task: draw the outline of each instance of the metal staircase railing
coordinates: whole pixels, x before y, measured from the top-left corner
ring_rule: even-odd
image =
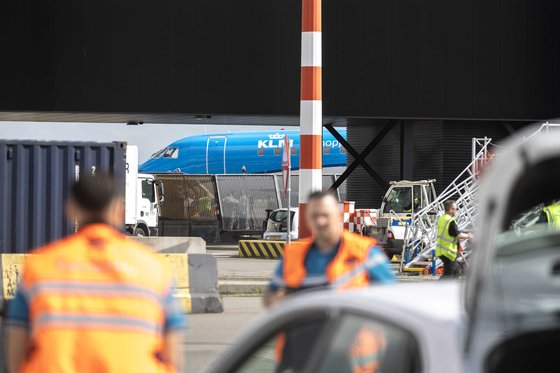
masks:
[[[436,234],[435,223],[438,217],[444,213],[443,202],[450,199],[455,199],[458,207],[458,213],[456,220],[459,229],[463,231],[472,229],[473,223],[477,218],[476,201],[478,189],[477,180],[480,174],[480,170],[490,159],[488,148],[491,142],[491,138],[484,138],[481,147],[472,161],[433,202],[415,214],[413,219],[405,234],[401,263],[400,267],[401,271],[422,271],[431,265],[433,252],[436,241]],[[473,143],[477,141],[482,139],[473,139]],[[466,250],[464,256],[469,256]]]
[[[435,224],[438,217],[444,213],[443,202],[450,199],[455,199],[458,207],[458,213],[455,219],[460,231],[467,231],[472,230],[478,215],[476,203],[478,192],[478,181],[481,172],[493,158],[493,154],[488,149],[492,138],[472,138],[473,150],[473,158],[471,162],[439,196],[430,204],[415,214],[411,223],[406,231],[400,265],[400,271],[423,271],[432,265],[432,259],[436,244],[436,231]],[[551,128],[560,127],[560,124],[545,122],[536,131],[529,136],[521,139],[520,143],[525,142],[543,132],[548,132]],[[470,254],[467,242],[463,242],[463,254],[461,260],[466,260]],[[436,266],[440,266],[441,262],[438,258]]]

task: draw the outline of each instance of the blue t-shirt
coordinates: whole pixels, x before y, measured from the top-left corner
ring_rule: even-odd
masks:
[[[327,252],[323,252],[313,245],[311,247],[305,258],[304,263],[306,270],[306,282],[310,284],[323,285],[326,281],[326,271],[329,264],[334,258],[339,250],[340,241],[333,249]],[[388,259],[380,248],[374,246],[370,248],[367,263],[369,263],[367,270],[370,283],[380,283],[387,284],[396,282],[396,278],[390,267]],[[284,260],[281,260],[277,267],[269,284],[269,290],[274,292],[285,287],[285,283],[283,273]]]
[[[10,301],[8,306],[5,324],[15,325],[19,325],[30,328],[29,304],[28,296],[22,286],[19,286],[14,299]],[[178,301],[173,295],[175,292],[175,288],[174,284],[163,302],[163,307],[165,316],[164,331],[185,328],[187,323],[186,317]]]

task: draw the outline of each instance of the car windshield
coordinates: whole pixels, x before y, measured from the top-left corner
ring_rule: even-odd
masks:
[[[544,242],[541,238],[545,237],[552,232],[556,232],[560,230],[556,218],[556,214],[560,214],[560,209],[556,210],[554,206],[560,206],[558,202],[550,204],[540,204],[518,214],[512,219],[511,224],[508,230],[499,234],[496,241],[497,255],[503,254],[508,255],[512,253],[519,253],[539,249],[542,245],[546,245],[546,239]]]
[[[285,210],[277,210],[279,211],[274,211],[270,216],[270,220],[277,223],[286,221],[288,214],[289,213]],[[293,216],[294,218],[295,212],[294,211],[291,211],[291,221],[293,221]]]
[[[558,236],[556,230],[546,224],[536,224],[504,232],[497,237],[496,244],[496,256],[507,256],[527,253],[528,252],[549,248],[560,243],[555,237]],[[558,247],[560,250],[560,245]]]

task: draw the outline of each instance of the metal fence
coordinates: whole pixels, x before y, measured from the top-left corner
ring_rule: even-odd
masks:
[[[215,177],[220,198],[222,225],[223,230],[228,231],[261,231],[266,215],[266,210],[279,208],[278,192],[273,175],[219,175]]]
[[[217,196],[218,196],[216,187],[215,176],[207,175],[160,174],[154,176],[163,182],[164,187],[165,201],[161,204],[160,215],[163,219],[176,220],[184,220],[200,222],[212,222],[218,219],[219,204]]]
[[[291,207],[298,207],[299,189],[299,175],[291,175]],[[283,179],[282,175],[275,175],[277,188],[279,192],[280,203],[280,207],[283,208],[287,207],[287,196],[283,192]],[[339,176],[340,175],[323,175],[322,180],[323,190],[328,190]],[[346,182],[344,182],[338,189],[336,193],[339,200],[341,201],[345,200],[346,196]]]
[[[160,209],[160,217],[164,220],[180,221],[204,224],[219,224],[221,230],[231,232],[261,232],[267,209],[273,210],[287,206],[287,198],[283,192],[283,184],[282,175],[274,174],[228,175],[195,175],[173,174],[159,174],[155,177],[163,182],[165,194],[165,200]],[[298,207],[299,175],[291,175],[292,193],[291,197],[292,207]],[[323,190],[329,189],[339,175],[323,175]],[[339,199],[344,200],[346,193],[344,183],[337,192]]]

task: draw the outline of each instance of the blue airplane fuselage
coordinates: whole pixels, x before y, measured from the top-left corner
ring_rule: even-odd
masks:
[[[174,142],[156,153],[139,167],[139,171],[143,173],[175,173],[198,174],[237,174],[242,173],[243,168],[249,173],[271,173],[281,171],[282,155],[284,144],[284,135],[287,134],[292,148],[291,155],[291,161],[292,169],[299,169],[300,145],[299,130],[294,130],[280,131],[243,132],[209,134],[190,136]],[[346,152],[339,142],[328,131],[324,130],[322,151],[323,167],[346,166]],[[346,128],[338,128],[338,132],[346,139]]]

